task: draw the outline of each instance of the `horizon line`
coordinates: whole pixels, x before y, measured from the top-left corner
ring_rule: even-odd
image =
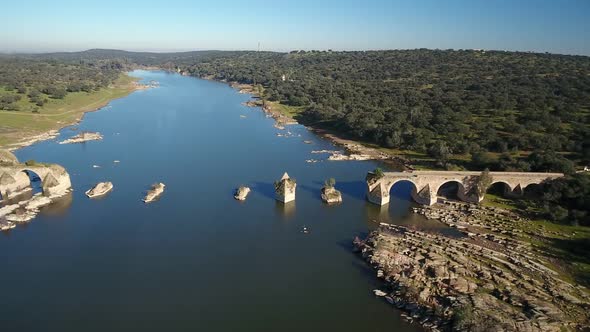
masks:
[[[271,50],[237,49],[205,49],[207,48],[157,50],[158,49],[129,49],[107,48],[91,48],[75,50],[32,51],[0,51],[0,55],[39,55],[61,53],[80,53],[99,50],[104,51],[119,51],[133,53],[172,54],[198,52],[258,52],[281,53],[288,53],[297,51],[314,52],[368,52],[391,51],[412,51],[419,50],[442,51],[470,51],[493,52],[519,53],[542,54],[590,57],[590,55],[585,54],[567,53],[553,53],[549,51],[529,50],[522,50],[473,48],[433,48],[421,47],[419,48],[385,48],[381,49],[377,48],[373,49],[327,49],[307,48],[285,50],[279,49]]]

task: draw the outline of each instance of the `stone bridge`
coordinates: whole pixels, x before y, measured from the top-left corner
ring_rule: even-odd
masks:
[[[463,171],[414,171],[410,172],[384,172],[382,177],[378,177],[375,173],[371,172],[367,175],[367,199],[374,204],[383,205],[389,203],[391,189],[397,182],[404,181],[412,183],[413,187],[411,195],[415,202],[426,205],[431,205],[437,202],[438,191],[445,183],[454,182],[458,184],[457,198],[467,202],[480,202],[484,197],[485,190],[478,190],[478,185],[481,172]],[[526,187],[532,184],[539,184],[546,180],[565,176],[561,173],[504,172],[489,172],[491,179],[491,185],[502,182],[505,186],[505,195],[510,196],[519,196],[523,194]]]
[[[6,151],[0,150],[0,201],[10,199],[31,190],[31,183],[29,174],[34,173],[41,179],[41,183],[44,196],[53,197],[62,196],[71,191],[71,184],[70,177],[66,170],[61,166],[56,164],[34,163],[25,164],[19,162],[13,154]]]

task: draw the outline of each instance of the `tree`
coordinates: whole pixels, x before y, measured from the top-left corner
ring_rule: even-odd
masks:
[[[441,165],[446,166],[446,165],[451,154],[446,142],[440,141],[438,141],[430,147],[428,151],[429,155],[435,158]]]
[[[533,171],[552,171],[561,172],[567,174],[571,174],[575,172],[574,163],[561,155],[551,150],[547,151],[537,151],[528,156],[527,160],[530,164]]]
[[[590,226],[590,175],[583,173],[576,173],[569,176],[552,180],[544,184],[544,193],[542,197],[545,215],[551,220],[562,223],[577,224]]]
[[[51,95],[52,98],[57,99],[62,99],[66,96],[67,92],[66,89],[62,88],[59,88],[55,90],[54,91]]]
[[[493,179],[490,173],[489,169],[486,168],[479,176],[477,182],[477,192],[479,197],[483,197],[485,194],[487,190],[491,185],[493,181]]]
[[[328,178],[330,179],[326,180],[324,184],[326,188],[334,188],[336,183],[335,179],[333,178]]]
[[[382,169],[380,168],[376,168],[373,172],[377,179],[383,178],[384,177],[384,173]]]

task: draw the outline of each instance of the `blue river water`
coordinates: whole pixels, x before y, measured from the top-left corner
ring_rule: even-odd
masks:
[[[160,82],[160,87],[136,92],[114,101],[99,111],[86,114],[81,124],[63,129],[58,141],[84,131],[99,131],[105,139],[81,144],[59,145],[56,140],[42,142],[16,151],[18,159],[60,163],[69,171],[75,192],[45,210],[32,222],[0,235],[0,325],[3,331],[182,331],[420,331],[421,327],[403,322],[398,311],[371,292],[380,285],[373,271],[350,250],[353,236],[366,234],[381,221],[432,228],[441,227],[409,212],[409,185],[395,185],[391,204],[383,208],[366,203],[364,176],[380,164],[370,161],[327,161],[328,154],[311,154],[312,150],[339,149],[298,124],[279,131],[260,109],[241,105],[250,98],[225,84],[157,71],[134,71],[131,75]],[[273,183],[286,171],[298,182],[296,201],[286,206],[273,200]],[[325,179],[333,177],[344,196],[342,205],[328,206],[321,201],[319,191]],[[83,192],[99,181],[113,181],[114,189],[107,197],[89,200]],[[166,183],[166,191],[159,200],[146,206],[140,199],[154,182]],[[233,189],[242,184],[253,188],[245,203],[233,200]],[[305,163],[305,159],[323,159],[317,163]],[[290,130],[291,137],[276,136]],[[303,226],[311,230],[309,234],[302,233]]]

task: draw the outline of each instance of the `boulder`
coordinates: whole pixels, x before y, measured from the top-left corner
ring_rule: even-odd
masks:
[[[162,183],[157,183],[153,185],[152,185],[151,189],[148,191],[144,199],[142,200],[146,203],[149,203],[153,201],[159,197],[164,191],[165,185]]]
[[[102,196],[106,194],[112,190],[114,185],[110,182],[101,182],[97,184],[92,188],[85,192],[85,193],[89,198],[93,198]]]
[[[234,197],[237,200],[244,201],[247,197],[250,191],[250,188],[245,186],[241,186],[235,190]]]
[[[342,197],[341,192],[337,190],[333,187],[326,186],[321,189],[321,197],[324,202],[330,204],[341,203],[342,201]]]

